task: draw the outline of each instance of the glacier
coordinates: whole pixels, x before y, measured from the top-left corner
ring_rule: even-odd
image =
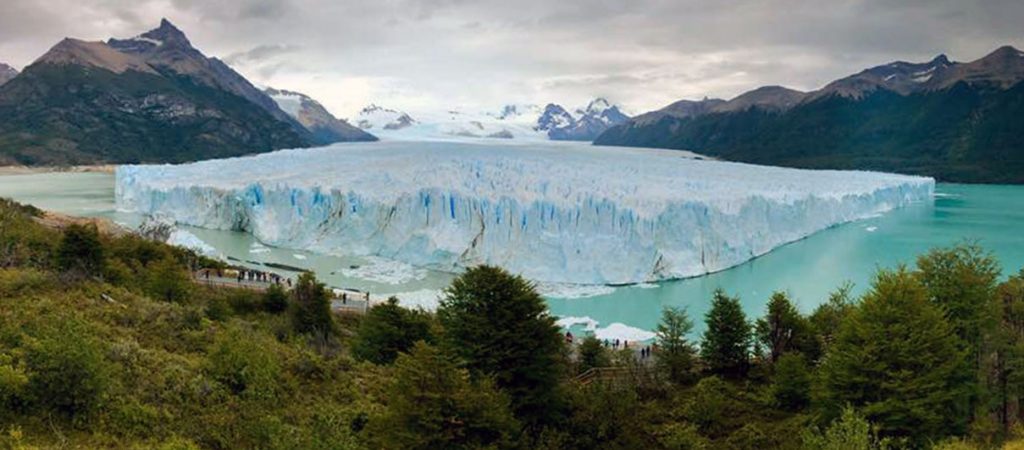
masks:
[[[419,267],[454,272],[486,262],[538,282],[580,284],[630,284],[696,276],[729,268],[831,226],[877,215],[915,202],[931,201],[935,181],[930,178],[861,171],[812,171],[709,160],[688,152],[561,143],[395,142],[349,143],[178,165],[126,165],[117,167],[115,193],[118,210],[169,217],[183,225],[250,232],[264,244],[323,253],[383,257]]]

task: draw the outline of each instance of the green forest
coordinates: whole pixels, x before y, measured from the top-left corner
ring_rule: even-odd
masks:
[[[706,300],[712,305],[705,317],[690,317],[685,309],[664,309],[651,358],[639,358],[634,350],[612,350],[591,336],[569,346],[531,282],[488,265],[469,269],[451,283],[435,312],[405,309],[393,300],[374,306],[364,314],[338,314],[331,311],[329,292],[310,274],[302,274],[292,290],[273,288],[264,292],[203,286],[192,282],[191,270],[224,264],[132,234],[106,236],[90,225],[43,226],[38,209],[0,199],[0,447],[14,449],[52,448],[261,449],[926,449],[1024,448],[1021,397],[1024,392],[1024,271],[1008,277],[987,250],[971,243],[932,250],[904,266],[879,269],[863,296],[854,297],[850,286],[842,286],[807,315],[782,291],[768,297],[762,315],[748,318],[727,285]],[[697,319],[706,324],[702,333],[693,332]]]
[[[628,123],[611,128],[595,140],[595,144],[652,147],[688,150],[731,161],[812,169],[859,169],[931,176],[941,181],[977,183],[1024,183],[1024,139],[1020,119],[1024,114],[1024,82],[1005,90],[995,90],[961,82],[943,90],[902,95],[886,90],[873,91],[862,98],[831,96],[801,104],[784,112],[767,111],[754,107],[741,112],[716,113],[684,118],[665,116],[654,122],[643,124]]]

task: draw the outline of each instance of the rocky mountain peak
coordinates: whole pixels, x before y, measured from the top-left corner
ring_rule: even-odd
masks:
[[[18,75],[18,71],[12,67],[4,63],[0,62],[0,85],[2,85],[9,81]]]

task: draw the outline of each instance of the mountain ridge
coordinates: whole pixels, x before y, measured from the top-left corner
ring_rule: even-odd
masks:
[[[0,86],[0,164],[51,165],[150,162],[183,162],[310,146],[318,142],[313,133],[278,107],[272,99],[218,59],[208,57],[193,47],[183,32],[164,19],[157,28],[128,39],[111,39],[105,42],[67,38],[60,41],[10,81]]]
[[[728,101],[707,106],[708,101],[684,103],[692,114],[681,114],[671,109],[680,101],[605,131],[594,144],[684,149],[734,161],[819,169],[868,169],[934,176],[943,181],[1024,183],[1024,130],[1016,123],[1024,114],[1024,53],[1006,45],[979,59],[964,63],[951,62],[942,54],[925,63],[895,62],[870,68],[827,84],[821,89],[808,93],[789,108],[775,109],[759,105],[732,111],[726,106],[758,90],[751,91]]]

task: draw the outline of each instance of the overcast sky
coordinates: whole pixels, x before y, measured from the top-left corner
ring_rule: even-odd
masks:
[[[835,78],[893,60],[927,60],[942,52],[955,60],[972,60],[1006,43],[1024,48],[1024,0],[608,0],[429,0],[0,0],[0,60],[21,69],[65,36],[91,40],[133,36],[156,26],[162,16],[174,22],[205,54],[222,58],[256,83],[309,93],[342,118],[371,102],[412,112],[452,108],[495,109],[506,103],[559,103],[574,107],[602,95],[633,112],[644,112],[682,98],[729,97],[761,85],[779,84],[799,89],[814,89]]]

